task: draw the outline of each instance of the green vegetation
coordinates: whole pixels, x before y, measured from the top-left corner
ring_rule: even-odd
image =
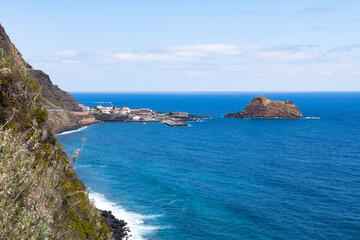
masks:
[[[67,158],[61,146],[48,126],[47,119],[47,113],[42,106],[42,98],[36,81],[28,77],[24,64],[13,54],[7,55],[1,50],[0,63],[0,69],[4,67],[11,69],[11,75],[1,80],[0,88],[0,193],[0,239],[113,239],[111,234],[99,212],[89,200],[88,195],[84,186],[73,169],[72,164]]]
[[[36,120],[40,123],[44,122],[47,118],[47,113],[45,109],[37,109],[36,112]]]

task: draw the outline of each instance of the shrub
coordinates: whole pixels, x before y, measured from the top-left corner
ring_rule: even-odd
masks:
[[[36,112],[36,120],[40,123],[44,122],[47,118],[47,111],[44,109],[37,109]]]
[[[12,70],[12,75],[0,84],[0,239],[113,239],[99,212],[90,201],[83,183],[79,180],[77,175],[58,142],[46,124],[47,116],[47,111],[41,108],[40,95],[38,87],[34,80],[27,77],[26,70],[23,63],[14,55],[4,56],[4,52],[0,50],[0,67],[7,67]]]

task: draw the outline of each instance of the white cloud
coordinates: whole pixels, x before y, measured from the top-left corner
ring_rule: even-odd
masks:
[[[64,89],[81,90],[99,90],[103,91],[114,90],[249,90],[255,90],[259,87],[270,90],[298,90],[315,89],[312,84],[316,83],[319,89],[336,90],[332,84],[337,81],[342,84],[341,90],[352,89],[354,84],[359,87],[360,58],[355,54],[358,49],[356,45],[347,47],[352,51],[331,51],[322,46],[280,45],[268,46],[253,45],[203,44],[128,51],[83,53],[71,51],[64,51],[47,56],[40,56],[30,59],[30,63],[35,67],[41,69],[55,77],[55,81],[64,82]],[[98,83],[100,79],[104,82],[99,89]]]
[[[298,60],[307,60],[316,58],[321,56],[321,54],[317,52],[298,52],[280,51],[261,51],[257,53],[257,57],[259,58],[266,59],[272,59],[289,61]]]
[[[360,43],[356,43],[358,44],[353,44],[340,46],[335,48],[330,49],[329,52],[347,51],[358,50],[360,49]]]
[[[197,60],[203,58],[219,56],[236,55],[241,54],[241,50],[238,46],[222,44],[205,44],[203,45],[195,45],[177,46],[165,48],[135,51],[121,52],[110,53],[109,57],[117,60],[134,61],[188,61]]]
[[[42,59],[47,61],[62,62],[64,63],[72,61],[81,62],[152,62],[167,62],[178,63],[191,62],[205,60],[212,60],[224,57],[232,57],[247,62],[263,60],[294,61],[298,61],[314,59],[322,55],[321,53],[295,45],[264,46],[260,45],[247,45],[243,46],[224,44],[203,44],[201,45],[193,45],[177,46],[155,49],[149,49],[129,51],[106,52],[84,53],[80,53],[73,51],[62,51],[49,56],[38,57],[39,62]]]
[[[168,51],[173,53],[179,55],[195,54],[197,56],[218,55],[235,55],[243,53],[241,47],[235,45],[217,44],[204,44],[202,45],[196,45],[178,46],[167,48]]]
[[[63,51],[55,53],[54,56],[61,57],[72,57],[78,55],[78,52],[69,50],[65,50],[67,51]]]

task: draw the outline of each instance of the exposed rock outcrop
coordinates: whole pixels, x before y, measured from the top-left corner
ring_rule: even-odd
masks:
[[[77,102],[68,92],[64,91],[57,86],[52,83],[49,76],[40,70],[30,69],[27,70],[27,71],[29,75],[33,77],[39,84],[40,90],[41,90],[41,94],[45,99],[45,100],[44,104],[49,107],[62,108],[71,111],[80,111],[82,110],[78,107]]]
[[[80,111],[76,101],[70,94],[62,90],[57,86],[52,83],[48,75],[39,70],[33,69],[31,65],[27,63],[11,41],[0,23],[0,50],[0,55],[5,54],[13,57],[19,62],[23,64],[27,73],[31,77],[38,82],[42,97],[43,97],[43,104],[48,107],[63,108],[72,111]]]
[[[166,126],[177,127],[184,127],[189,126],[189,125],[183,122],[175,120],[169,119],[165,119],[161,121],[159,121],[163,124],[168,125]]]
[[[6,78],[10,77],[12,73],[10,69],[8,68],[1,68],[0,71],[0,78]]]
[[[230,113],[225,115],[224,117],[237,118],[305,118],[298,109],[296,105],[289,101],[277,101],[268,99],[263,95],[251,99],[253,100],[248,104],[243,112],[239,111],[236,113]]]
[[[126,227],[127,223],[125,221],[117,219],[113,215],[111,211],[107,211],[103,210],[101,213],[107,225],[112,233],[115,240],[128,239],[128,234],[130,231],[128,227]]]
[[[184,127],[190,125],[184,122],[188,121],[193,122],[198,121],[202,118],[213,118],[210,116],[201,116],[192,114],[177,112],[171,112],[166,114],[152,115],[142,116],[138,116],[131,114],[130,115],[114,114],[94,113],[92,114],[97,121],[112,122],[110,121],[129,122],[159,122],[168,126],[175,127]]]

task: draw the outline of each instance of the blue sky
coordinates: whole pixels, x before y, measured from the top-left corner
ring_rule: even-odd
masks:
[[[40,69],[49,74],[53,82],[68,91],[360,91],[360,0],[293,0],[254,0],[250,1],[230,0],[179,0],[163,1],[159,0],[95,1],[9,1],[1,0],[1,9],[0,22],[24,57],[34,68]]]

